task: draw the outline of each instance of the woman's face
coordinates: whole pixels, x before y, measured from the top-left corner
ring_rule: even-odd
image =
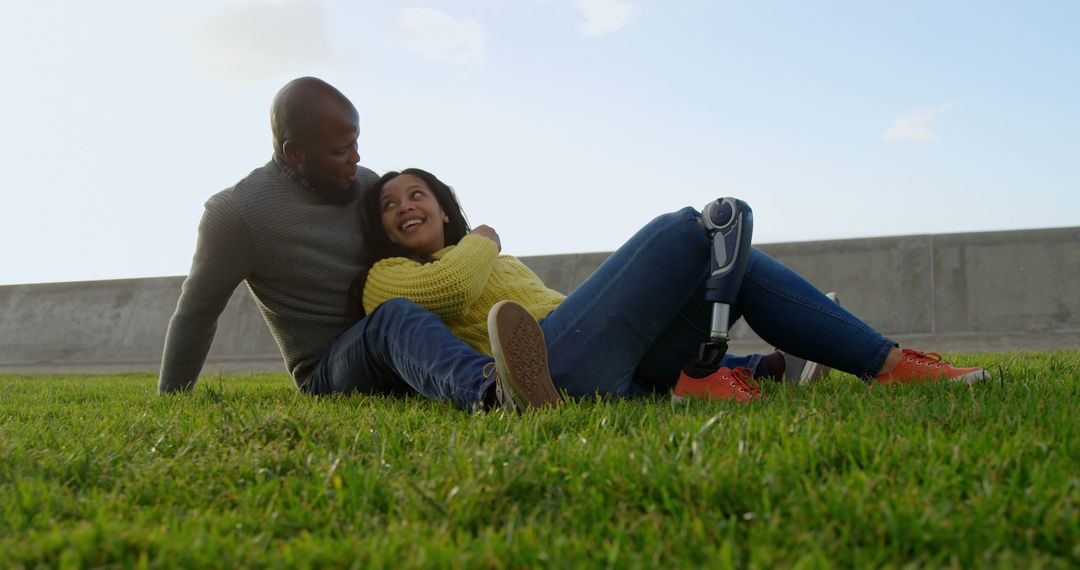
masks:
[[[382,225],[386,234],[391,242],[402,246],[422,255],[428,256],[445,247],[444,226],[449,220],[439,204],[434,194],[422,179],[410,174],[403,174],[394,178],[384,185],[380,193],[379,203]]]

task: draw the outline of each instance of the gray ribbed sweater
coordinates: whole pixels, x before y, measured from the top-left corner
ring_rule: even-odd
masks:
[[[177,307],[167,331],[158,387],[160,393],[192,389],[203,366],[216,330],[217,320],[236,287],[245,280],[282,353],[288,370],[299,387],[304,387],[322,355],[333,339],[348,326],[346,311],[347,289],[360,270],[361,235],[358,211],[360,200],[341,206],[324,202],[283,166],[272,160],[233,186],[212,196],[205,204],[190,272],[183,284]],[[374,172],[358,166],[358,188],[366,188],[378,178]]]

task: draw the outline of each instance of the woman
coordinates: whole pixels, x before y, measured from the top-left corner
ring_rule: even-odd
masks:
[[[704,283],[709,267],[710,240],[701,224],[700,213],[690,208],[658,216],[609,257],[581,286],[568,296],[546,288],[540,279],[517,259],[502,255],[498,234],[487,225],[471,230],[452,190],[433,175],[418,168],[386,173],[363,198],[362,212],[367,250],[364,266],[371,268],[354,282],[353,313],[359,317],[390,298],[405,297],[440,316],[452,331],[480,352],[490,353],[485,323],[489,308],[505,298],[524,306],[539,321],[547,343],[551,375],[557,387],[573,397],[598,393],[627,395],[676,387],[676,393],[749,400],[759,395],[745,377],[781,377],[785,367],[783,354],[726,356],[721,363],[724,386],[706,391],[696,389],[693,378],[680,377],[680,369],[695,358],[700,344],[708,335],[711,304],[704,300]],[[983,368],[955,368],[935,354],[903,350],[825,296],[788,268],[756,249],[752,249],[737,300],[731,311],[732,324],[741,316],[761,338],[783,351],[868,379],[889,383],[929,380],[974,381],[989,377]],[[354,298],[362,290],[362,306]]]

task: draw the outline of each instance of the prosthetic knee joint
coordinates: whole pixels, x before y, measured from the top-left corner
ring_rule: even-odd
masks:
[[[743,201],[728,196],[709,203],[703,208],[702,215],[703,224],[712,241],[712,258],[710,264],[710,274],[706,282],[705,298],[713,303],[710,338],[700,346],[698,361],[691,366],[715,370],[728,349],[730,308],[735,303],[744,274],[751,244],[753,228],[753,217],[751,208]]]

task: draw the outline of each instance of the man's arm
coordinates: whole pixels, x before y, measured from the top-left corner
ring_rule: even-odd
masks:
[[[229,193],[219,193],[209,199],[199,227],[196,249],[189,274],[183,284],[176,310],[170,321],[166,336],[158,387],[159,394],[190,391],[194,386],[203,366],[214,336],[218,319],[237,285],[252,273],[255,261],[254,248],[249,231],[236,213]]]

